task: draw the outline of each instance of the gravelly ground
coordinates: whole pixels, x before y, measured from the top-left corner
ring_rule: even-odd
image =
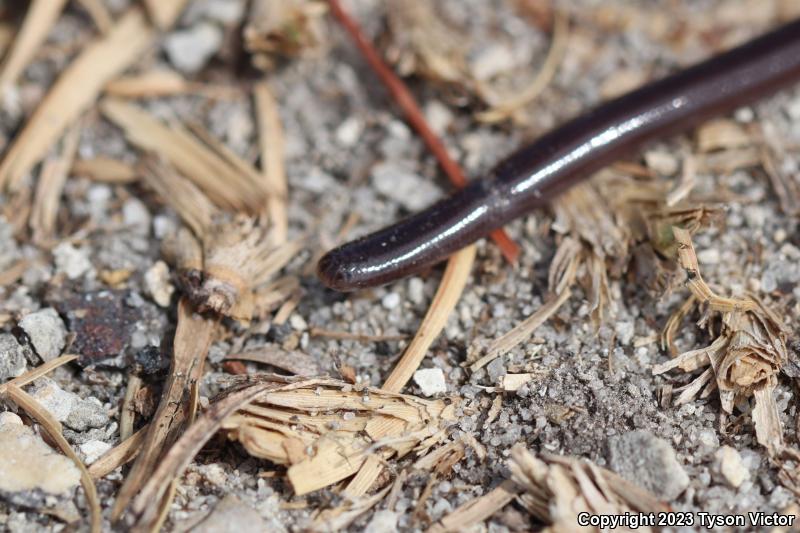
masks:
[[[522,249],[518,268],[510,269],[493,245],[481,242],[473,275],[443,335],[435,342],[422,366],[443,368],[449,392],[468,399],[455,430],[472,433],[488,450],[484,462],[471,453],[454,467],[454,478],[439,483],[426,507],[433,521],[506,478],[509,448],[522,441],[531,449],[582,456],[627,474],[670,499],[675,509],[714,512],[779,511],[793,500],[755,439],[749,415],[722,420],[716,396],[677,408],[659,406],[658,386],[675,378],[651,376],[651,366],[667,358],[654,341],[641,347],[636,341],[654,336],[685,297],[684,290],[660,299],[625,279],[612,281],[615,311],[596,332],[581,290],[533,338],[474,374],[460,366],[471,346],[481,345],[505,332],[535,311],[543,300],[549,262],[556,248],[550,212],[543,210],[506,228]],[[290,234],[307,237],[312,252],[329,247],[351,212],[359,216],[349,238],[374,230],[442,196],[449,189],[421,142],[411,133],[341,30],[331,23],[326,28],[326,43],[316,55],[284,64],[269,80],[280,104],[287,140]],[[174,329],[174,306],[165,310],[154,303],[143,286],[143,275],[159,258],[159,240],[178,218],[140,186],[112,187],[74,177],[65,190],[61,235],[78,235],[49,254],[13,241],[8,225],[0,221],[0,271],[23,255],[35,262],[18,285],[0,290],[0,310],[12,315],[2,328],[7,333],[22,316],[49,306],[61,311],[68,298],[108,288],[100,271],[126,269],[133,272],[121,297],[136,317],[127,344],[111,365],[88,369],[60,368],[49,376],[82,410],[64,433],[84,456],[102,443],[116,444],[120,404],[132,356],[147,346],[158,346]],[[598,13],[652,10],[654,17],[701,18],[734,11],[730,2],[706,0],[658,1],[643,7],[636,2],[565,1],[579,30],[552,85],[532,106],[528,127],[493,127],[478,125],[467,110],[453,105],[441,90],[416,78],[410,83],[432,122],[470,176],[478,176],[510,150],[601,98],[602,83],[620,69],[659,75],[708,53],[701,40],[688,38],[682,50],[670,50],[635,25],[615,35],[598,23]],[[800,296],[796,218],[784,215],[766,177],[756,169],[724,175],[700,175],[698,189],[711,191],[724,185],[748,200],[727,204],[723,224],[695,237],[705,278],[732,293],[755,289],[777,308],[795,335]],[[335,356],[356,369],[361,380],[380,385],[403,350],[404,341],[364,342],[329,340],[308,335],[311,327],[378,335],[414,334],[435,290],[441,269],[375,290],[345,295],[326,291],[312,275],[303,276],[305,295],[289,325],[250,338],[249,343],[275,342],[307,351],[333,374]],[[167,526],[180,531],[209,512],[225,493],[233,493],[258,513],[270,531],[298,529],[310,515],[309,509],[287,510],[281,504],[292,499],[290,487],[282,479],[256,476],[270,466],[249,458],[237,447],[214,445],[190,467],[178,491]],[[512,4],[502,0],[446,0],[439,8],[466,32],[474,62],[494,43],[526,69],[540,62],[548,46],[548,36],[519,17]],[[200,121],[235,150],[249,158],[256,157],[256,133],[251,106],[244,95],[224,102],[186,96],[154,100],[145,105],[160,116]],[[0,138],[9,139],[69,57],[50,54],[27,70],[16,99],[6,100],[0,119]],[[800,142],[800,90],[794,89],[735,115],[738,120],[772,124],[790,144]],[[81,157],[103,154],[132,161],[136,157],[119,132],[92,112],[86,119],[79,150]],[[62,523],[34,511],[42,502],[32,496],[0,500],[0,524],[12,531],[61,530]],[[74,51],[90,27],[84,15],[73,8],[59,21],[51,41]],[[395,509],[398,529],[413,530],[424,527],[410,516],[427,479],[411,476]],[[538,377],[515,393],[504,394],[496,420],[485,422],[496,393],[486,392],[508,372],[535,372]],[[737,490],[731,487],[715,466],[715,455],[723,444],[737,449],[748,477]],[[795,443],[796,392],[785,377],[775,393],[789,443]],[[212,347],[202,395],[214,395],[230,343],[219,341]],[[382,1],[361,0],[348,3],[370,34],[381,31]],[[524,516],[512,506],[476,530],[512,531]],[[751,21],[732,18],[733,41],[755,35],[769,23],[755,15]],[[652,146],[679,159],[691,148],[691,135]],[[228,82],[235,73],[217,58],[197,77]],[[705,346],[708,337],[698,329],[687,325],[677,341],[680,348]],[[118,471],[98,484],[107,512],[123,474]],[[205,22],[223,26],[203,9],[194,8],[179,30]],[[311,509],[339,500],[326,489],[307,498]],[[371,512],[354,524],[356,530],[378,525]],[[668,442],[680,467],[675,464],[656,436]],[[784,169],[797,174],[797,162],[787,158]],[[158,49],[151,61],[169,62]],[[82,510],[83,497],[79,488],[75,501]],[[414,383],[405,392],[422,394]],[[636,462],[650,453],[646,467]]]

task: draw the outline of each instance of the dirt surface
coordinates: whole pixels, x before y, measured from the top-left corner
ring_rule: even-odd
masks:
[[[756,440],[748,402],[738,405],[733,415],[724,415],[716,392],[678,407],[660,401],[665,386],[689,382],[685,374],[652,375],[652,366],[670,358],[657,339],[668,318],[688,297],[680,285],[668,295],[655,294],[632,274],[610,278],[611,302],[598,328],[592,322],[586,294],[577,285],[570,300],[526,342],[473,373],[463,362],[536,311],[546,299],[548,269],[561,237],[553,228],[553,211],[543,208],[505,228],[522,249],[517,267],[510,267],[492,242],[480,241],[475,268],[459,303],[420,368],[442,368],[448,394],[464,398],[452,435],[472,434],[486,450],[482,461],[471,447],[415,512],[429,474],[411,472],[390,510],[379,504],[351,524],[352,531],[419,531],[510,477],[507,463],[512,445],[522,442],[531,450],[585,457],[641,484],[678,510],[727,514],[784,511],[796,498],[778,479],[779,468]],[[313,329],[410,338],[416,332],[441,278],[441,268],[381,288],[342,295],[324,288],[309,268],[312,259],[332,245],[379,228],[444,196],[450,189],[435,162],[409,127],[341,28],[331,19],[322,19],[322,43],[301,56],[281,61],[268,75],[285,131],[289,237],[305,239],[306,249],[285,269],[300,276],[303,297],[285,324],[255,323],[246,328],[226,321],[226,334],[212,344],[200,391],[201,404],[224,387],[229,369],[222,360],[230,351],[272,343],[311,355],[325,374],[337,375],[342,364],[353,368],[359,382],[379,387],[403,352],[408,340],[339,340],[313,334]],[[28,391],[40,400],[70,406],[63,415],[64,435],[87,463],[119,443],[119,416],[127,381],[134,370],[143,377],[152,397],[141,399],[142,410],[152,412],[164,377],[175,324],[177,293],[160,306],[145,278],[161,257],[160,242],[181,220],[143,184],[109,185],[71,174],[61,197],[55,246],[39,247],[0,218],[0,273],[23,257],[29,264],[20,280],[0,289],[3,343],[0,366],[4,381],[66,351],[81,354],[80,363],[58,368]],[[507,153],[633,80],[655,78],[774,26],[778,2],[690,0],[647,2],[572,0],[558,4],[571,15],[570,39],[556,75],[538,98],[524,108],[524,123],[480,124],[472,112],[482,104],[417,74],[406,78],[431,123],[470,178],[480,176]],[[769,178],[756,166],[731,172],[698,172],[694,193],[702,196],[730,190],[721,222],[693,236],[705,280],[725,294],[757,293],[780,317],[789,330],[790,364],[796,347],[800,272],[796,216],[784,213]],[[220,98],[184,94],[136,102],[158,117],[200,123],[249,162],[257,159],[257,130],[248,85],[260,77],[240,54],[235,36],[246,14],[242,1],[195,1],[176,26],[136,67],[160,65],[181,70],[188,79],[234,88]],[[280,467],[247,456],[240,445],[215,438],[181,477],[164,530],[218,531],[220,523],[242,520],[274,532],[301,530],[317,511],[343,502],[336,486],[296,498]],[[550,47],[549,25],[538,24],[519,2],[504,0],[448,0],[436,3],[442,17],[462,34],[473,69],[506,72],[498,84],[517,88],[534,76]],[[68,61],[96,31],[85,11],[71,2],[17,85],[5,93],[0,118],[0,145],[10,142]],[[65,518],[85,511],[83,491],[77,487],[65,497],[0,488],[0,527],[12,531],[62,531]],[[735,113],[731,118],[746,127],[755,124],[772,128],[790,149],[780,169],[797,180],[800,139],[800,89],[793,89]],[[133,163],[140,157],[117,129],[92,109],[82,118],[78,157],[107,156]],[[165,44],[178,33],[196,31],[201,25],[221,40],[193,73],[192,62]],[[384,1],[357,0],[345,4],[377,43],[390,43]],[[791,379],[781,374],[774,393],[787,445],[796,447],[797,391]],[[511,504],[471,530],[500,532],[539,527],[519,505]],[[677,168],[697,149],[694,133],[648,147]],[[115,529],[107,519],[126,469],[118,469],[97,482],[107,531]],[[681,351],[707,346],[710,334],[693,324],[698,314],[681,327],[675,342]],[[533,378],[513,393],[500,391],[504,374],[533,373]],[[392,478],[413,463],[411,456],[388,465]],[[124,10],[127,0],[107,0],[113,14]],[[402,392],[425,396],[413,380]],[[46,313],[23,324],[24,317],[51,307]],[[24,179],[28,187],[34,185],[38,171]],[[655,178],[676,181],[676,172]],[[251,373],[265,366],[245,363]]]

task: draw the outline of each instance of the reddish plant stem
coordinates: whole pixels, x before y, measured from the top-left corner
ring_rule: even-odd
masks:
[[[421,109],[408,88],[384,61],[374,47],[362,32],[358,24],[343,8],[338,0],[327,0],[333,14],[348,33],[360,51],[406,116],[407,120],[420,136],[428,148],[435,157],[453,185],[459,188],[466,186],[467,180],[461,168],[455,160],[451,158],[441,140],[431,129],[424,117]],[[508,262],[515,265],[519,254],[519,247],[502,228],[492,232],[491,236]]]

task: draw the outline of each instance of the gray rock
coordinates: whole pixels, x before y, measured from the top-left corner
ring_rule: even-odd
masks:
[[[26,369],[26,360],[24,347],[19,344],[14,336],[8,333],[4,333],[0,335],[0,382],[4,382],[12,378],[22,375]]]
[[[105,410],[98,400],[90,397],[85,400],[81,399],[74,404],[67,417],[64,421],[65,425],[79,432],[85,431],[91,428],[100,428],[105,426],[108,422],[109,418]]]
[[[492,383],[499,383],[500,381],[507,373],[506,367],[502,357],[498,357],[489,363],[486,368],[489,379]]]
[[[80,398],[75,394],[62,390],[52,379],[45,377],[37,379],[30,392],[34,399],[36,399],[57,421],[62,422],[66,421],[75,405],[80,402]]]
[[[676,459],[675,452],[666,440],[659,438],[647,431],[637,430],[618,436],[611,437],[608,441],[608,458],[611,469],[632,482],[636,483],[650,491],[657,497],[668,502],[678,497],[689,486],[689,479],[686,473]]]
[[[3,271],[13,264],[19,257],[19,251],[16,240],[13,238],[14,227],[6,221],[5,217],[0,216],[0,250],[3,250],[0,254],[0,271]]]
[[[417,211],[431,204],[441,196],[441,191],[429,180],[417,174],[404,165],[388,161],[375,165],[372,171],[372,183],[376,190],[388,198],[395,201],[410,211]]]
[[[54,308],[46,308],[27,315],[20,320],[19,325],[29,337],[36,352],[45,362],[52,360],[59,356],[65,346],[67,332],[64,323]]]
[[[174,32],[167,37],[164,43],[164,47],[170,62],[177,68],[186,73],[193,73],[202,69],[211,57],[220,49],[223,40],[222,29],[212,24],[204,22],[182,31]]]
[[[260,533],[267,530],[266,525],[260,515],[252,508],[241,501],[236,496],[229,494],[222,499],[205,519],[192,530],[195,533],[215,533],[221,531],[235,531],[239,533]]]

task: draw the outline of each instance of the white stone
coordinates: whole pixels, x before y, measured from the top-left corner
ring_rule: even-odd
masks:
[[[697,258],[700,264],[711,265],[718,264],[720,261],[720,255],[719,251],[715,248],[710,248],[697,252]]]
[[[44,377],[37,380],[36,385],[31,392],[31,396],[39,402],[57,421],[62,422],[66,420],[76,404],[80,399],[76,395],[63,390],[53,381],[48,378]]]
[[[428,369],[422,369],[415,372],[413,378],[422,391],[423,395],[428,396],[432,396],[439,393],[443,393],[447,391],[447,387],[443,371],[439,368],[432,368]]]
[[[486,81],[499,74],[513,69],[515,66],[514,58],[511,50],[506,46],[499,44],[494,44],[484,48],[470,61],[470,67],[473,74],[478,80]]]
[[[743,482],[749,478],[749,472],[743,463],[742,459],[737,450],[729,446],[723,446],[716,452],[715,457],[716,461],[715,465],[718,470],[733,488],[737,488],[741,486]]]
[[[53,249],[53,254],[56,266],[56,272],[63,273],[70,279],[76,279],[81,277],[92,269],[87,250],[82,248],[75,248],[71,243],[63,242]]]
[[[347,118],[336,130],[335,134],[337,141],[344,147],[353,147],[358,142],[363,130],[363,124],[358,118],[354,117]]]
[[[46,308],[39,311],[26,315],[19,321],[19,325],[29,337],[33,346],[37,353],[45,362],[50,361],[58,357],[66,344],[66,327],[54,308]]]
[[[303,317],[296,313],[293,313],[289,319],[289,323],[292,328],[297,331],[305,331],[308,327],[307,323]]]
[[[145,272],[144,279],[144,288],[148,295],[161,307],[168,307],[175,289],[170,281],[168,265],[163,261],[159,260]]]
[[[12,493],[38,489],[50,494],[64,494],[77,486],[80,480],[80,472],[72,461],[48,446],[30,427],[21,424],[5,423],[0,426],[0,492]]]
[[[21,418],[16,414],[9,411],[5,411],[0,414],[0,428],[7,425],[14,425],[19,426],[24,425]]]
[[[171,63],[180,70],[187,73],[194,73],[203,68],[208,61],[221,47],[223,37],[221,29],[214,24],[203,22],[188,29],[171,33],[165,40],[164,47],[167,55]]]
[[[398,530],[398,513],[385,509],[375,512],[372,518],[365,528],[363,533],[392,533]]]
[[[84,457],[84,462],[88,465],[93,463],[103,456],[106,452],[112,448],[111,444],[98,440],[90,440],[80,445],[80,450]]]
[[[672,176],[676,174],[679,168],[679,163],[677,158],[673,155],[664,151],[653,150],[645,152],[644,157],[647,167],[651,169],[660,175],[665,176]]]
[[[136,198],[131,197],[124,203],[122,208],[123,218],[123,223],[128,227],[135,229],[141,233],[148,233],[151,221],[151,215],[145,204]]]
[[[373,167],[371,175],[372,184],[376,190],[386,197],[398,203],[410,211],[420,210],[428,206],[441,197],[441,192],[438,187],[429,180],[417,174],[403,164],[388,161],[377,164]]]
[[[381,301],[383,308],[390,310],[395,308],[399,305],[401,300],[399,294],[394,292],[390,292],[383,297]]]

